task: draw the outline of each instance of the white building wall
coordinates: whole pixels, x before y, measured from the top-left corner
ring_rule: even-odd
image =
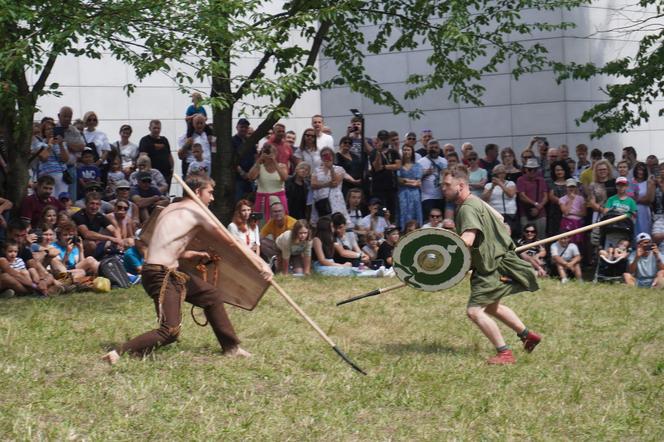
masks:
[[[419,120],[411,120],[405,115],[393,115],[387,107],[374,105],[370,100],[352,92],[346,87],[340,87],[322,92],[322,107],[327,123],[338,137],[346,128],[351,117],[349,109],[358,108],[365,114],[367,135],[374,136],[379,129],[397,130],[402,136],[409,131],[419,133],[424,128],[432,129],[436,138],[459,146],[464,142],[472,142],[480,152],[488,142],[514,147],[519,153],[534,135],[546,136],[552,145],[568,144],[571,148],[580,143],[618,153],[623,146],[634,145],[641,159],[652,153],[664,160],[664,149],[660,140],[664,134],[664,119],[654,116],[651,121],[625,134],[610,134],[598,140],[590,140],[593,124],[576,125],[575,120],[594,103],[605,100],[600,88],[605,84],[602,80],[582,81],[567,81],[557,86],[552,70],[523,76],[517,81],[510,77],[510,63],[504,63],[495,73],[483,76],[481,83],[486,89],[483,107],[450,102],[446,88],[428,93],[423,97],[404,103],[407,110],[421,109],[425,113]],[[591,6],[568,11],[532,11],[524,13],[524,19],[559,23],[563,21],[576,23],[576,28],[571,30],[532,34],[530,41],[544,44],[554,60],[600,63],[635,52],[642,34],[627,35],[617,32],[597,32],[626,25],[630,19],[652,16],[653,12],[645,11],[626,1],[603,0],[594,2]],[[425,47],[417,50],[401,53],[388,53],[367,56],[365,64],[368,72],[388,90],[401,97],[407,89],[405,80],[409,74],[427,72],[427,58],[432,52]],[[321,78],[329,79],[338,72],[330,59],[321,59]],[[364,33],[369,39],[376,31],[374,26],[367,26]]]

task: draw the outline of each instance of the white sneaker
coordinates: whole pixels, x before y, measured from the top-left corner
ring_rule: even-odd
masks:
[[[382,266],[377,270],[376,271],[376,277],[385,277],[386,272],[384,267]]]
[[[561,284],[565,284],[569,282],[569,279],[565,277],[566,278],[562,278],[561,280]]]

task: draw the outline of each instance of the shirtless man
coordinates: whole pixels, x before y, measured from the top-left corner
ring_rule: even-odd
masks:
[[[143,268],[142,278],[143,286],[154,302],[159,321],[159,328],[147,332],[132,339],[102,357],[112,365],[117,362],[122,354],[126,352],[137,355],[145,355],[157,347],[167,345],[177,340],[181,326],[181,312],[183,299],[192,304],[202,308],[220,344],[225,355],[247,357],[252,355],[239,347],[239,340],[226,313],[222,296],[216,287],[195,276],[185,274],[177,270],[179,259],[210,259],[207,253],[185,250],[188,244],[202,231],[216,234],[219,229],[193,199],[185,196],[182,201],[169,205],[160,214],[151,239]],[[194,173],[187,177],[186,183],[206,205],[213,201],[214,181],[203,174]]]

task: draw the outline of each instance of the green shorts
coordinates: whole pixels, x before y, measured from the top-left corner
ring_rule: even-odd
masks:
[[[471,277],[471,292],[467,307],[486,306],[496,302],[505,296],[518,293],[524,291],[535,291],[539,289],[536,275],[530,264],[518,257],[514,251],[510,251],[501,258],[495,271],[490,273],[480,274],[474,270]],[[509,278],[510,282],[501,281],[501,277]]]

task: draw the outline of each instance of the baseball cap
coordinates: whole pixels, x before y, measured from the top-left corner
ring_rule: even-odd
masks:
[[[240,118],[237,123],[237,126],[249,126],[250,124],[249,120],[245,118]]]
[[[577,181],[573,178],[568,178],[566,181],[566,187],[576,187],[577,185]]]
[[[269,206],[271,207],[276,204],[282,204],[281,200],[278,196],[274,195],[271,195],[269,198]]]
[[[142,171],[137,174],[137,180],[140,181],[152,181],[152,176],[150,172],[144,171]]]
[[[389,138],[389,133],[388,131],[383,129],[384,130],[379,130],[377,134],[377,138],[381,139],[381,140]]]
[[[616,179],[616,184],[628,184],[628,181],[626,177],[621,176]]]
[[[405,138],[410,138],[408,137],[414,138],[412,137],[416,138],[418,136],[414,133],[416,132],[409,132],[405,134]]]
[[[61,192],[58,196],[58,200],[67,199],[67,200],[71,200],[71,196],[69,192]]]
[[[375,197],[374,197],[369,200],[368,205],[374,205],[376,204],[381,205],[382,203],[382,202],[379,198]]]
[[[644,232],[640,232],[636,237],[637,242],[646,241],[650,241],[652,240],[651,236],[648,233]]]
[[[384,229],[384,234],[386,235],[390,235],[392,232],[397,231],[399,230],[397,226],[393,225],[390,225]]]
[[[126,180],[119,180],[116,184],[116,189],[129,188],[131,187],[129,182]]]

